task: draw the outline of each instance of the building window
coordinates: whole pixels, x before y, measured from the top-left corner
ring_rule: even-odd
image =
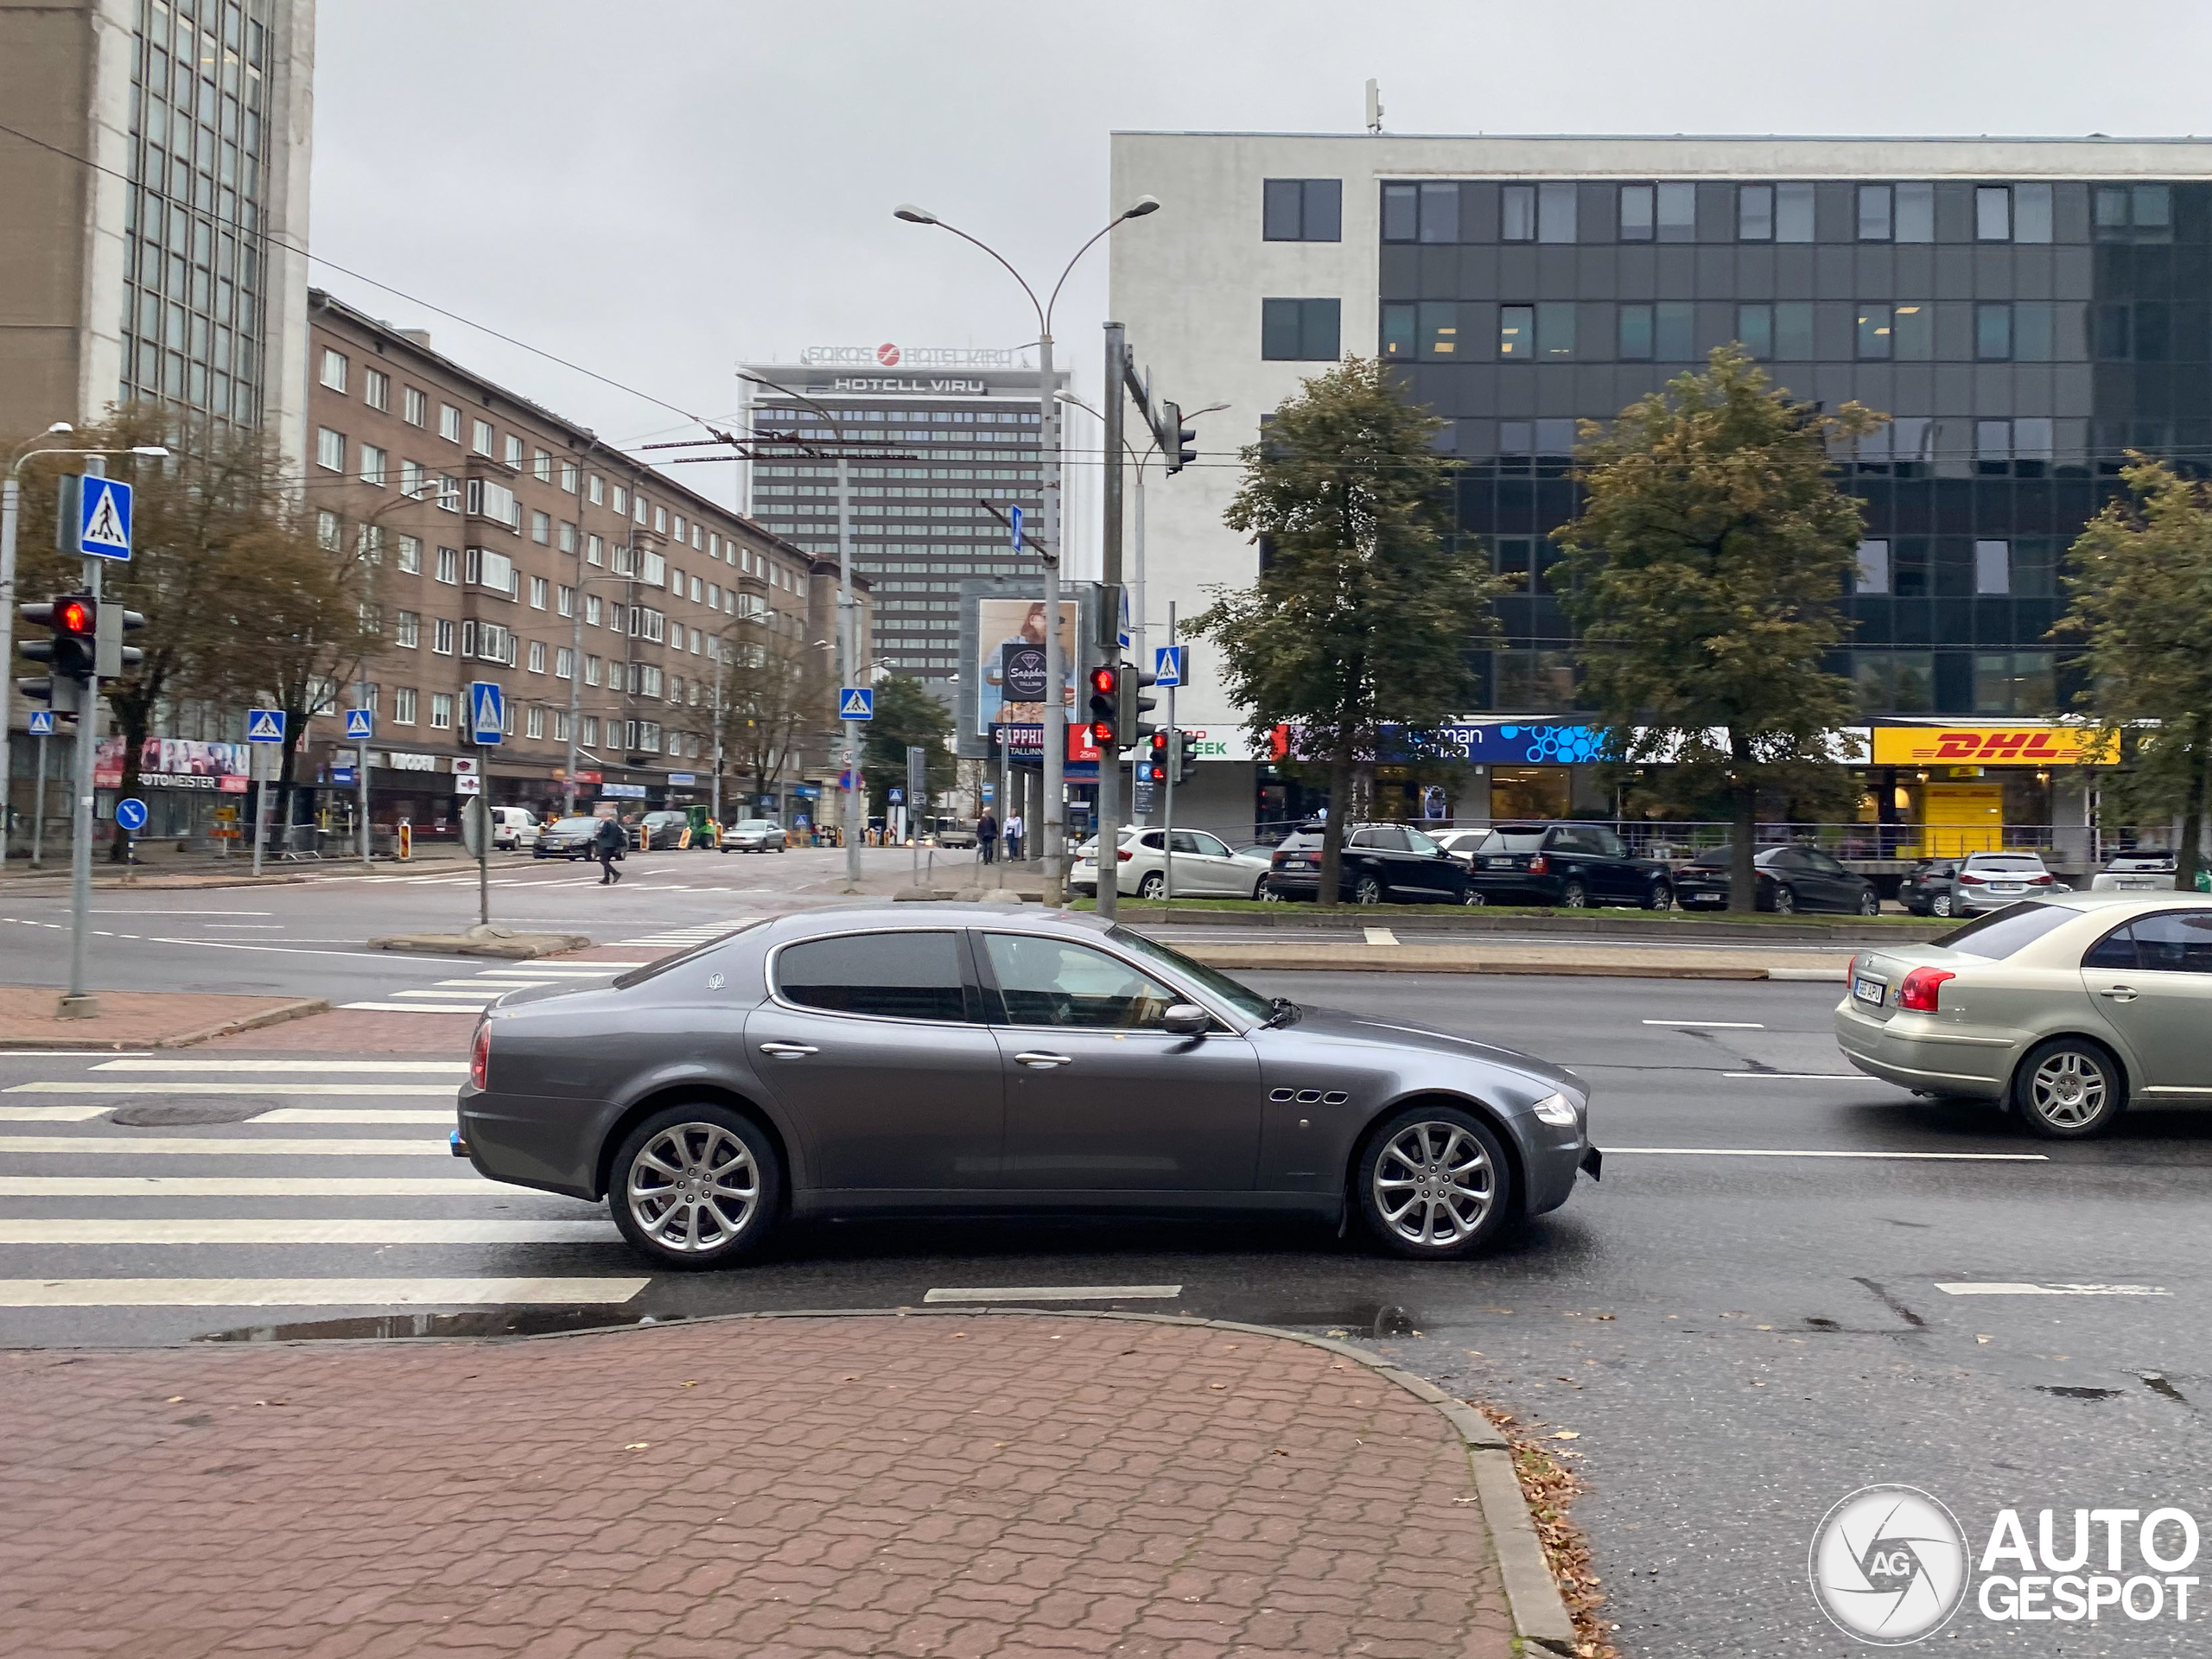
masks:
[[[423,391],[410,386],[404,389],[403,402],[403,418],[407,423],[420,428],[426,425],[428,404],[427,397]]]
[[[2050,243],[2052,239],[2052,186],[2047,182],[2027,182],[2012,186],[2013,240],[2019,243]]]
[[[1456,244],[1460,238],[1459,211],[1460,192],[1457,183],[1435,182],[1421,184],[1419,240],[1424,243],[1444,245]]]
[[[574,671],[574,648],[563,646],[556,649],[554,664],[554,677],[565,680],[572,678]]]
[[[1773,306],[1770,303],[1746,303],[1738,306],[1736,340],[1756,359],[1773,359]]]
[[[1978,186],[1974,192],[1976,238],[1980,241],[2006,241],[2012,239],[2012,193],[2008,186]]]
[[[1412,184],[1387,184],[1382,187],[1382,238],[1387,243],[1411,243],[1418,238],[1418,188]]]
[[[546,644],[542,641],[531,641],[529,646],[527,659],[527,668],[530,672],[543,675],[546,671]]]
[[[587,654],[584,660],[584,681],[587,685],[596,687],[601,683],[602,670],[602,659],[596,656]]]
[[[2008,302],[1980,303],[1976,308],[1976,355],[1978,359],[1987,361],[2009,361],[2012,355],[2012,308]]]
[[[504,462],[508,467],[519,471],[523,466],[524,457],[524,445],[521,438],[510,433],[505,436],[504,443]]]
[[[586,537],[586,563],[594,567],[602,566],[604,556],[604,543],[600,536],[594,534]]]
[[[1535,186],[1526,184],[1508,184],[1501,188],[1499,238],[1502,242],[1525,242],[1535,240],[1537,232],[1537,194]]]
[[[316,457],[318,466],[327,470],[340,471],[344,470],[346,441],[344,435],[330,429],[318,427],[316,437]]]
[[[1694,184],[1688,182],[1662,182],[1656,187],[1657,240],[1661,242],[1688,242],[1695,240],[1696,194]]]
[[[1933,307],[1925,302],[1899,303],[1891,308],[1891,356],[1901,360],[1924,361],[1933,357]]]
[[[534,575],[530,578],[530,604],[531,607],[541,611],[546,609],[548,605],[550,583],[547,578]]]
[[[1694,357],[1694,305],[1688,302],[1664,302],[1656,303],[1623,305],[1619,309],[1619,354],[1624,360],[1691,361]],[[1540,313],[1555,308],[1572,311],[1571,306],[1539,307]]]
[[[1572,302],[1540,302],[1536,307],[1536,358],[1541,361],[1557,361],[1572,358],[1574,354],[1577,307]]]
[[[628,511],[628,498],[626,487],[616,483],[612,488],[611,509],[616,516],[626,516]]]
[[[397,570],[403,574],[416,574],[420,572],[422,545],[420,539],[412,536],[402,535],[397,540]]]
[[[325,551],[335,552],[340,550],[342,541],[342,527],[340,517],[336,512],[327,510],[319,510],[316,514],[316,539],[319,546]]]
[[[394,639],[397,645],[412,649],[419,645],[420,614],[410,611],[402,610],[395,613]]]
[[[1649,361],[1653,358],[1653,307],[1649,304],[1623,304],[1618,311],[1618,356],[1623,361]],[[1753,352],[1758,351],[1746,336],[1745,342]]]
[[[470,447],[473,452],[489,457],[493,454],[494,434],[492,423],[479,418],[472,423],[472,440]]]
[[[363,400],[366,405],[379,411],[389,412],[390,377],[382,371],[370,368],[365,370]]]
[[[392,719],[397,725],[412,726],[416,723],[417,706],[417,692],[413,687],[398,687],[394,690]]]
[[[582,746],[587,748],[596,747],[599,742],[599,721],[596,716],[586,715],[582,718]]]
[[[1535,354],[1535,308],[1528,305],[1508,305],[1499,307],[1498,355],[1501,359],[1520,361],[1533,360]]]
[[[444,547],[436,549],[434,575],[435,582],[448,585],[457,585],[460,580],[460,554],[458,550]]]
[[[441,404],[439,417],[439,432],[442,438],[458,444],[461,440],[462,413],[457,406]]]
[[[1775,234],[1775,188],[1770,184],[1741,184],[1738,189],[1738,237],[1741,241],[1772,241]]]
[[[687,526],[685,518],[680,513],[674,516],[671,532],[673,539],[680,544],[687,539]]]
[[[561,521],[557,527],[556,545],[561,553],[574,554],[577,548],[577,529],[575,524],[568,521]]]
[[[2172,212],[2171,187],[2162,184],[2098,186],[2094,197],[2094,233],[2097,240],[2161,243],[2172,241]]]
[[[588,475],[588,499],[591,505],[603,505],[605,495],[605,481],[599,474]]]
[[[1890,588],[1890,545],[1886,540],[1862,540],[1858,545],[1858,566],[1855,592],[1863,594],[1888,594]]]
[[[551,531],[551,520],[549,515],[542,512],[533,511],[531,515],[531,533],[532,540],[541,544],[550,543]]]
[[[1893,239],[1899,243],[1931,243],[1934,239],[1934,186],[1930,181],[1897,182],[1893,188]]]
[[[559,467],[559,487],[563,493],[575,494],[579,492],[580,470],[574,462],[562,461]]]
[[[362,447],[360,476],[363,483],[381,487],[388,482],[389,453],[383,448],[365,443]]]
[[[1262,303],[1262,359],[1268,360],[1332,361],[1340,353],[1340,301],[1332,298],[1265,299]]]
[[[601,626],[604,606],[604,602],[600,595],[588,594],[584,596],[584,619],[587,626]]]
[[[652,509],[652,526],[655,533],[664,535],[668,532],[668,514],[664,506],[655,505]],[[645,521],[645,504],[641,499],[638,504],[637,522],[641,524]]]
[[[1858,309],[1856,356],[1862,360],[1887,359],[1892,356],[1892,308],[1885,305],[1861,305]]]
[[[2055,700],[2054,655],[2048,652],[1976,652],[1974,659],[1974,711],[1977,715],[2034,716],[2044,714]]]
[[[433,639],[431,649],[434,654],[453,655],[455,648],[454,623],[448,619],[435,619],[433,622]]]
[[[2011,592],[2011,547],[2009,542],[2002,540],[1976,540],[1974,546],[1975,593],[1984,594],[2005,594]]]
[[[1655,187],[1650,184],[1629,184],[1619,187],[1618,195],[1618,235],[1621,241],[1649,241],[1654,239],[1655,222]]]
[[[321,354],[320,379],[321,385],[342,394],[346,389],[348,360],[343,354],[334,350],[325,348]]]
[[[431,697],[429,726],[435,729],[449,729],[453,724],[454,698],[450,693],[434,693]]]
[[[1886,184],[1862,184],[1858,188],[1857,200],[1858,238],[1863,241],[1888,241],[1892,239],[1892,188]]]
[[[358,532],[359,556],[364,563],[372,566],[380,566],[383,563],[384,538],[385,534],[383,526],[375,524],[362,524]]]

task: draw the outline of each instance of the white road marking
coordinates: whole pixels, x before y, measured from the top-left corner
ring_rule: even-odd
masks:
[[[78,1105],[26,1106],[0,1105],[0,1122],[83,1122],[97,1117],[111,1108],[99,1104]]]
[[[453,1107],[441,1110],[387,1108],[289,1108],[266,1111],[250,1121],[257,1123],[316,1124],[434,1124],[454,1127],[457,1120]],[[5,1138],[0,1136],[0,1148],[5,1148]]]
[[[1829,1159],[1974,1161],[2049,1161],[2046,1154],[2010,1154],[1883,1151],[1837,1151],[1800,1149],[1750,1149],[1637,1147],[1603,1147],[1605,1157],[1637,1155],[1675,1155],[1733,1157],[1789,1157]]]
[[[616,1241],[620,1236],[607,1219],[563,1220],[400,1218],[274,1218],[214,1217],[207,1217],[0,1218],[0,1244],[144,1245],[276,1244],[452,1244],[597,1243]]]
[[[1764,1022],[1745,1022],[1707,1020],[1644,1019],[1640,1022],[1646,1027],[1662,1027],[1682,1029],[1766,1029]]]
[[[923,1299],[925,1303],[988,1303],[1018,1301],[1063,1301],[1173,1299],[1182,1294],[1181,1285],[1137,1286],[1014,1287],[944,1287],[930,1289]]]
[[[1394,946],[1399,944],[1400,941],[1391,929],[1386,927],[1369,926],[1363,928],[1364,942],[1369,945]]]
[[[287,1059],[193,1059],[162,1060],[133,1058],[111,1060],[88,1069],[93,1071],[183,1071],[249,1073],[297,1072],[341,1072],[426,1074],[456,1077],[467,1074],[467,1063],[456,1061],[411,1061]]]
[[[0,1052],[0,1061],[54,1058],[84,1058],[107,1060],[117,1055],[117,1051],[106,1050],[91,1051],[49,1050],[11,1050]],[[131,1058],[145,1058],[150,1055],[151,1051],[125,1052]]]
[[[472,1003],[467,1005],[412,1003],[394,1001],[359,1001],[340,1004],[341,1008],[350,1010],[417,1014],[480,1014],[484,1011],[481,1004]]]
[[[1774,967],[1766,969],[1766,976],[1770,981],[1809,982],[1843,982],[1847,976],[1844,969]]]
[[[1837,1074],[1732,1071],[1722,1073],[1724,1077],[1737,1079],[1765,1080],[1811,1080],[1864,1082],[1868,1080],[1860,1073]]]
[[[473,1173],[461,1176],[403,1178],[340,1177],[184,1177],[137,1175],[102,1177],[0,1175],[0,1196],[44,1198],[118,1197],[164,1197],[350,1198],[479,1196],[497,1190],[493,1183]]]
[[[436,995],[447,988],[465,988],[472,994],[503,995],[506,990],[564,982],[563,979],[543,976],[524,978],[499,975],[484,975],[467,979],[444,980],[435,982],[437,988],[430,991],[410,991],[401,995]]]
[[[455,1306],[535,1304],[619,1304],[631,1300],[650,1284],[650,1278],[587,1277],[583,1278],[312,1279],[73,1279],[0,1281],[0,1307]]]
[[[293,1156],[451,1156],[448,1142],[425,1137],[335,1139],[232,1137],[153,1137],[94,1135],[66,1136],[0,1135],[0,1154],[65,1155],[231,1156],[239,1154]]]
[[[2117,1296],[2171,1296],[2172,1291],[2161,1287],[2143,1285],[2061,1283],[2040,1284],[1992,1281],[1936,1283],[1935,1287],[1951,1295],[2097,1295]]]
[[[416,956],[378,950],[311,950],[238,942],[222,942],[194,938],[151,936],[151,942],[193,944],[210,948],[269,953],[321,955],[403,962],[409,961],[434,963],[442,965],[449,963],[450,957]]]
[[[418,998],[450,1004],[467,999],[479,999],[488,1004],[519,987],[501,984],[464,990],[448,989],[404,989],[392,994],[394,999]]]
[[[450,1089],[429,1084],[251,1084],[208,1081],[118,1081],[79,1079],[22,1083],[0,1090],[2,1094],[62,1094],[223,1096],[255,1092],[305,1096],[442,1096],[451,1093]]]

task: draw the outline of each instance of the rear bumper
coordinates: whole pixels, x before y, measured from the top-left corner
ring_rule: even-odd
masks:
[[[1468,868],[1466,886],[1492,902],[1520,901],[1534,905],[1552,906],[1558,904],[1564,885],[1558,878],[1530,875],[1524,873],[1493,872]]]
[[[1865,1074],[1906,1089],[1994,1100],[2004,1098],[2024,1042],[2001,1033],[1961,1034],[1896,1029],[1903,1015],[1884,1023],[1858,1014],[1847,996],[1834,1014],[1834,1035],[1844,1058]]]

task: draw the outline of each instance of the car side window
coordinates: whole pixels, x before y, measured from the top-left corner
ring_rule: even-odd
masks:
[[[1140,843],[1143,848],[1153,850],[1162,850],[1164,846],[1163,832],[1155,830],[1144,834],[1139,838]]]
[[[2139,918],[2132,924],[2139,964],[2143,970],[2212,975],[2212,912],[2179,912]]]
[[[1203,855],[1225,858],[1232,855],[1226,844],[1206,832],[1191,832],[1191,837],[1194,844],[1192,850]]]
[[[779,994],[787,1001],[804,1007],[838,1013],[913,1020],[960,1021],[968,1019],[958,934],[953,931],[901,931],[842,936],[785,945],[776,957],[774,974]]]
[[[1009,1025],[1128,1030],[1160,1028],[1167,1007],[1187,1000],[1120,959],[1084,945],[1047,937],[988,933],[983,936],[986,956]]]
[[[1376,850],[1407,851],[1408,844],[1404,830],[1394,826],[1384,825],[1361,832],[1361,845]]]
[[[1567,853],[1589,855],[1599,851],[1598,842],[1587,831],[1579,827],[1562,827],[1554,832],[1551,850]]]
[[[1599,827],[1586,832],[1591,836],[1598,853],[1606,857],[1621,858],[1628,856],[1628,850],[1617,834],[1610,829]]]
[[[2084,969],[2134,970],[2137,966],[2137,957],[2132,933],[2132,924],[2123,925],[2105,936],[2084,955],[2082,965]]]
[[[1826,875],[1836,876],[1849,874],[1846,867],[1834,858],[1826,854],[1815,851],[1804,855],[1815,872]]]
[[[1179,854],[1193,855],[1205,853],[1207,849],[1200,844],[1198,837],[1193,833],[1186,830],[1170,831],[1170,842],[1171,850]]]
[[[1408,829],[1402,832],[1410,850],[1417,854],[1433,855],[1440,850],[1436,842],[1421,831]]]

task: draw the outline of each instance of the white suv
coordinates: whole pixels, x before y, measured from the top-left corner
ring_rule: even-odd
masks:
[[[1219,838],[1204,830],[1123,826],[1120,831],[1117,891],[1121,895],[1156,899],[1166,895],[1167,840],[1173,839],[1174,895],[1178,897],[1260,898],[1268,868],[1265,862],[1233,853]],[[1100,883],[1096,836],[1079,845],[1069,874],[1069,887],[1072,892],[1095,898]]]

